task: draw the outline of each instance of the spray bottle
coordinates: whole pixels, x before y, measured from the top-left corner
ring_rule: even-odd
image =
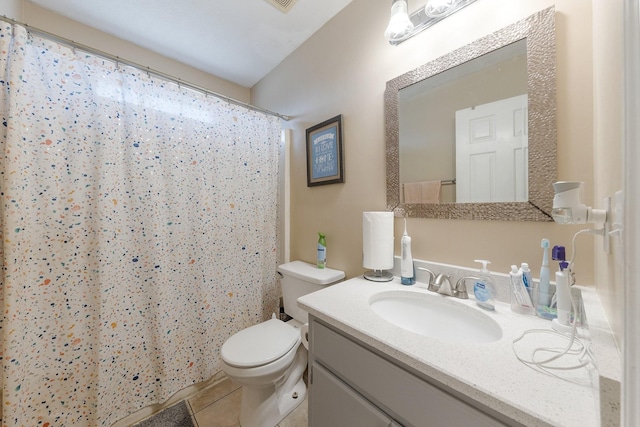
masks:
[[[319,237],[317,247],[317,268],[322,269],[326,268],[326,236],[322,233],[318,232]]]
[[[412,257],[411,248],[411,237],[407,234],[406,217],[404,220],[404,231],[403,235],[401,239],[401,284],[406,285],[413,285],[415,282],[415,272],[414,265]]]

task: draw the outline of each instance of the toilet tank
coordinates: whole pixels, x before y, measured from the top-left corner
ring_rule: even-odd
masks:
[[[314,265],[299,261],[292,262],[283,264],[278,267],[278,271],[282,276],[280,280],[282,290],[284,307],[285,313],[302,323],[308,323],[308,313],[297,306],[297,299],[302,296],[324,288],[325,287],[343,280],[345,276],[345,272],[328,268],[320,269]]]

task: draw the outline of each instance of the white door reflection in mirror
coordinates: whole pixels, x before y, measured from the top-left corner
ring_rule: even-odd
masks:
[[[456,111],[455,119],[456,133],[456,203],[528,201],[528,165],[527,108],[527,96],[526,94]]]

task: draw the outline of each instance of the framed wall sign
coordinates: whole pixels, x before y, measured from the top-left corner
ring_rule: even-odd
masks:
[[[314,186],[344,182],[344,166],[343,151],[342,128],[342,115],[339,115],[306,130],[307,168],[307,186],[310,187]]]

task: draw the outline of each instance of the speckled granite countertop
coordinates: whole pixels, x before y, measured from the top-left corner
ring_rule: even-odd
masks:
[[[318,318],[400,362],[484,405],[503,414],[517,422],[530,426],[600,426],[598,407],[597,372],[592,367],[565,371],[541,372],[518,360],[514,351],[522,358],[529,360],[533,349],[542,346],[565,347],[566,341],[551,334],[539,332],[529,334],[514,347],[513,340],[521,335],[523,331],[536,329],[551,330],[551,323],[540,318],[512,313],[508,304],[498,302],[495,313],[478,309],[472,296],[469,300],[454,299],[455,303],[463,304],[467,310],[477,310],[488,315],[499,323],[503,331],[502,338],[491,343],[476,344],[464,343],[450,343],[416,334],[395,326],[373,312],[369,307],[369,299],[378,292],[391,291],[426,293],[451,300],[417,286],[402,286],[396,277],[392,282],[376,283],[357,277],[302,297],[298,301],[299,306]],[[571,365],[578,362],[574,356],[568,356],[563,363]]]

